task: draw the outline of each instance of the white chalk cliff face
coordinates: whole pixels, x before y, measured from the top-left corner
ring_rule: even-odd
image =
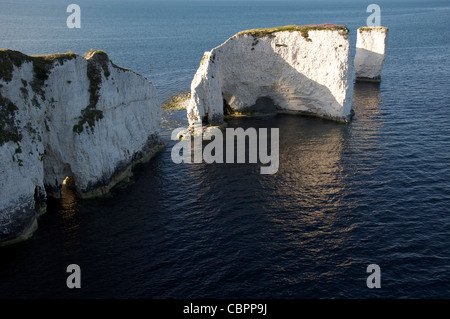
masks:
[[[357,38],[355,58],[354,62],[355,76],[356,80],[360,81],[381,82],[381,73],[385,59],[385,55],[387,47],[388,37],[388,28],[384,27],[362,27],[357,30]]]
[[[188,109],[188,118],[190,123],[201,121],[216,125],[223,121],[225,105],[230,112],[244,112],[260,98],[265,97],[271,98],[279,110],[299,112],[337,120],[348,121],[351,116],[351,105],[353,85],[353,74],[350,61],[350,46],[347,34],[348,30],[345,26],[325,25],[317,26],[289,26],[277,28],[252,30],[240,32],[221,45],[205,53],[198,70],[191,84],[191,99]]]
[[[147,158],[162,144],[159,138],[160,116],[160,105],[156,90],[146,78],[132,71],[114,65],[103,51],[91,51],[85,59],[72,53],[35,57],[31,57],[16,51],[0,50],[0,245],[11,243],[27,238],[36,227],[36,219],[40,212],[45,211],[47,195],[58,197],[63,180],[68,176],[72,176],[78,196],[89,197],[104,194],[119,181],[129,175],[132,165]]]

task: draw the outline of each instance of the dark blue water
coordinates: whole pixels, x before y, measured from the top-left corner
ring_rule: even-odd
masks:
[[[172,142],[148,164],[138,166],[131,184],[116,189],[106,198],[88,201],[78,201],[70,191],[64,192],[61,200],[49,202],[49,212],[40,218],[38,231],[29,241],[0,249],[0,298],[75,297],[96,298],[450,298],[450,97],[448,79],[450,72],[450,33],[445,31],[450,19],[450,7],[446,1],[378,1],[382,9],[382,24],[390,28],[389,46],[381,84],[355,84],[354,100],[355,118],[349,125],[300,116],[277,115],[229,120],[229,127],[280,127],[280,169],[276,175],[259,175],[259,164],[174,165],[170,157]],[[72,51],[82,54],[92,48],[106,50],[115,63],[135,70],[148,77],[157,86],[162,99],[188,88],[204,51],[218,45],[240,30],[258,27],[329,22],[348,25],[354,47],[357,27],[364,25],[368,15],[365,10],[370,1],[323,2],[279,1],[205,1],[165,2],[108,0],[104,1],[78,1],[82,9],[82,29],[70,30],[65,27],[67,1],[0,1],[0,47],[20,50],[29,54]],[[66,289],[66,266],[73,263],[80,264],[82,271],[82,290]],[[381,267],[381,289],[368,289],[366,267],[374,263]],[[176,118],[181,125],[186,122],[182,112]]]

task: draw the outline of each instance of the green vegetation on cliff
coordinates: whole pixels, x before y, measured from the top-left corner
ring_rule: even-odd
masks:
[[[47,79],[55,61],[62,65],[67,61],[77,57],[75,53],[70,52],[45,55],[28,56],[18,51],[0,49],[0,78],[6,82],[12,81],[13,67],[20,68],[24,62],[29,62],[33,63],[33,70],[35,78],[35,82],[34,86],[39,86]]]
[[[385,32],[389,30],[387,27],[362,27],[358,28],[358,31],[361,32],[369,32],[375,30],[380,30]]]
[[[17,143],[22,140],[22,136],[17,125],[15,118],[15,113],[18,109],[16,105],[11,101],[9,99],[5,98],[0,94],[0,146],[7,142],[11,141]]]
[[[338,25],[327,23],[326,24],[310,25],[299,26],[297,25],[290,25],[278,27],[258,29],[254,29],[242,31],[236,35],[250,35],[254,37],[275,37],[274,33],[286,31],[290,32],[299,31],[304,38],[309,39],[309,31],[324,30],[333,30],[331,31],[338,30],[343,35],[347,35],[349,32],[348,28],[342,25]]]
[[[57,64],[62,65],[67,61],[71,60],[79,56],[72,52],[42,55],[29,56],[18,51],[10,50],[0,49],[0,80],[7,82],[12,81],[14,69],[19,68],[25,63],[32,63],[33,75],[33,79],[29,84],[34,92],[38,94],[44,102],[45,100],[45,81],[48,80],[52,68]],[[88,106],[82,110],[78,122],[73,128],[74,132],[81,133],[86,122],[93,130],[95,122],[103,117],[102,111],[96,109],[99,98],[99,92],[102,80],[102,72],[107,79],[110,76],[109,65],[110,60],[104,51],[100,51],[90,50],[85,57],[88,63],[87,70],[87,76],[90,82],[89,89],[90,97]],[[0,145],[6,142],[11,141],[17,142],[21,140],[21,135],[14,120],[15,111],[19,109],[8,99],[2,97],[0,91]],[[21,90],[24,97],[28,96],[28,92],[26,88],[28,83],[21,78],[23,86]],[[35,95],[32,100],[33,105],[39,108],[39,103]]]
[[[89,100],[90,104],[85,108],[81,112],[78,123],[73,126],[73,131],[79,134],[84,131],[84,126],[86,122],[93,132],[96,121],[103,118],[103,112],[96,109],[100,94],[99,93],[102,81],[102,71],[106,78],[110,77],[109,64],[109,58],[105,52],[100,50],[97,51],[91,50],[84,55],[88,63],[87,68],[87,76],[90,82],[89,88],[90,98]]]

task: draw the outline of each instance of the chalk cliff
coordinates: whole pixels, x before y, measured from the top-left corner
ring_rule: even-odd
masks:
[[[329,24],[304,26],[291,26],[243,31],[235,35],[219,46],[205,53],[191,85],[191,100],[187,110],[189,122],[203,121],[215,125],[223,122],[224,112],[244,112],[254,105],[259,98],[267,97],[273,100],[279,110],[298,112],[341,121],[348,121],[351,116],[351,105],[353,85],[353,76],[349,59],[350,51],[347,27]]]
[[[354,62],[355,78],[358,81],[381,82],[381,73],[385,59],[385,55],[387,47],[388,37],[388,28],[384,27],[362,27],[357,30],[357,37],[356,50]]]
[[[62,182],[66,177],[71,176],[79,197],[90,197],[107,193],[116,183],[130,175],[131,168],[135,163],[148,159],[162,144],[159,138],[160,118],[160,105],[156,90],[146,78],[130,70],[119,67],[110,61],[106,53],[102,51],[90,51],[85,58],[72,53],[41,56],[28,56],[16,51],[0,49],[0,245],[16,242],[27,238],[36,227],[36,217],[45,210],[47,196],[59,197]]]

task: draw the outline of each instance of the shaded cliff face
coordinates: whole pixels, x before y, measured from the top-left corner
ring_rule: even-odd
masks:
[[[160,115],[160,105],[156,90],[151,83],[137,73],[114,65],[103,51],[90,51],[85,58],[72,53],[43,56],[28,56],[16,51],[0,50],[0,59],[0,242],[11,242],[27,237],[36,226],[36,216],[45,209],[47,195],[58,197],[63,180],[68,176],[72,177],[79,197],[88,197],[104,194],[119,181],[129,175],[131,165],[146,158],[157,147],[162,146],[159,139]]]
[[[384,27],[362,27],[357,30],[357,38],[355,58],[354,62],[355,76],[357,81],[381,82],[381,73],[384,62],[388,39],[388,28]]]
[[[280,110],[299,112],[337,120],[348,121],[351,114],[352,80],[353,75],[349,61],[350,49],[346,26],[322,25],[320,26],[292,26],[244,31],[237,34],[220,46],[205,54],[191,85],[191,100],[188,109],[188,116],[190,123],[200,120],[212,124],[218,124],[223,121],[224,105],[232,112],[244,112],[260,98],[271,98]]]

